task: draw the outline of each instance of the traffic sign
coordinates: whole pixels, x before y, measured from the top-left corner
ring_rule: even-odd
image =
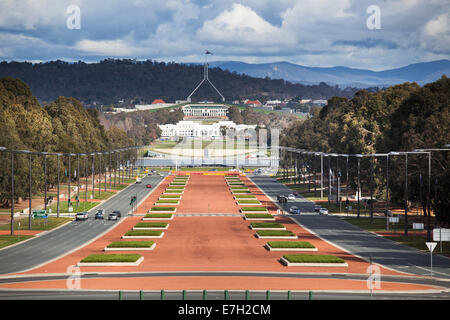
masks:
[[[450,241],[450,229],[442,228],[437,228],[433,229],[433,241]]]
[[[416,230],[423,230],[424,228],[424,224],[422,223],[413,223],[413,229]]]
[[[48,216],[46,212],[46,210],[33,210],[32,213],[32,217],[35,218],[41,218],[46,219]]]
[[[426,244],[428,248],[430,251],[430,252],[434,252],[433,251],[437,244],[437,242],[426,242]]]

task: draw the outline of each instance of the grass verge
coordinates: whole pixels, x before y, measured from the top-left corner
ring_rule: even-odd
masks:
[[[271,241],[266,243],[273,248],[315,248],[311,243],[303,241]]]
[[[100,262],[101,263],[106,262],[104,263],[111,262],[135,262],[142,256],[138,254],[91,254],[79,262],[86,263],[96,263]]]
[[[287,254],[283,256],[286,260],[292,263],[344,263],[346,262],[342,259],[338,257],[330,255],[322,255],[302,254]]]
[[[113,242],[108,245],[107,248],[150,248],[154,243],[154,241],[116,241],[118,242]]]

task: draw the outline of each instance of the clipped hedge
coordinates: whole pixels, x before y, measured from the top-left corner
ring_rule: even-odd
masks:
[[[163,228],[167,226],[169,224],[166,222],[139,222],[133,227],[138,228],[152,228],[150,227],[159,228]]]
[[[164,207],[166,206],[162,207],[163,206],[159,207],[160,206],[156,207],[153,207],[149,210],[152,211],[156,211],[154,212],[161,211],[176,211],[176,207]]]
[[[169,213],[158,214],[152,213],[154,214],[147,214],[143,217],[146,218],[171,218],[173,215]]]
[[[250,211],[257,211],[266,212],[268,211],[267,208],[263,207],[242,207],[239,209],[243,212]],[[268,214],[271,218],[273,216],[269,214]]]
[[[138,254],[91,254],[79,262],[84,263],[96,263],[100,262],[101,263],[122,262],[135,262],[142,256]]]
[[[259,230],[255,232],[260,236],[295,236],[297,235],[288,230]]]
[[[125,232],[125,236],[159,236],[161,235],[163,231],[157,230],[131,230],[126,233]]]
[[[303,254],[287,254],[283,256],[286,260],[292,263],[344,263],[346,262],[342,259],[338,257],[330,255],[323,255]]]
[[[108,245],[107,248],[149,248],[153,246],[154,242],[155,241],[120,241],[116,242],[113,242]]]
[[[284,228],[284,225],[280,223],[274,222],[252,222],[251,224],[252,228]]]
[[[273,248],[310,248],[312,249],[316,247],[311,244],[311,243],[303,241],[271,241],[266,243]]]

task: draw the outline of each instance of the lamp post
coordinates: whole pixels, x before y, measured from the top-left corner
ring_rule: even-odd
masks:
[[[362,157],[361,153],[356,155],[357,159],[357,197],[357,217],[360,218],[360,194],[361,190],[360,179],[360,161]]]

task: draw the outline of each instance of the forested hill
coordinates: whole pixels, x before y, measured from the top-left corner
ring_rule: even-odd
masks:
[[[157,62],[149,60],[144,61],[107,59],[96,63],[86,63],[82,62],[70,63],[58,60],[50,62],[33,64],[28,62],[0,62],[0,77],[11,77],[20,79],[28,84],[32,91],[39,101],[53,101],[60,96],[73,97],[88,105],[95,102],[105,105],[114,104],[123,99],[130,104],[135,103],[151,103],[154,99],[159,98],[172,102],[186,99],[203,77],[203,66]],[[209,77],[214,84],[229,101],[237,99],[259,99],[263,101],[270,99],[293,98],[329,99],[334,96],[339,96],[351,98],[358,88],[342,90],[337,87],[332,87],[324,83],[310,86],[299,84],[295,84],[282,80],[273,80],[269,78],[256,78],[245,75],[240,75],[217,68],[209,69]],[[203,87],[191,99],[200,101],[204,100],[217,101],[220,96],[208,85]]]

